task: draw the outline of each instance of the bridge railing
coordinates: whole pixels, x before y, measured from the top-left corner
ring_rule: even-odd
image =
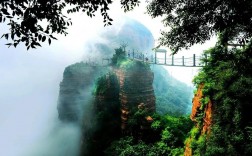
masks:
[[[197,56],[194,54],[193,53],[192,57],[183,57],[185,56],[179,57],[174,57],[174,55],[173,55],[170,57],[166,57],[166,54],[165,57],[154,57],[153,55],[149,55],[141,53],[139,53],[131,52],[127,54],[127,56],[128,58],[140,61],[146,62],[151,64],[155,64],[171,66],[177,66],[194,67],[200,67],[205,66],[203,65],[201,60],[205,58],[207,56]]]

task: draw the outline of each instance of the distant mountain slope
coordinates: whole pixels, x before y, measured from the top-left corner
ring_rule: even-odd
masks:
[[[92,103],[91,98],[92,89],[96,79],[98,77],[107,71],[107,69],[103,67],[92,66],[88,64],[81,62],[80,63],[76,63],[69,66],[65,68],[65,70],[63,74],[63,79],[61,83],[60,84],[60,88],[58,100],[58,105],[57,107],[59,115],[59,119],[63,121],[78,122],[81,120],[83,113],[86,110],[82,110],[91,103]]]
[[[157,113],[161,114],[178,115],[189,114],[191,110],[192,103],[191,103],[193,95],[193,88],[186,85],[186,84],[179,81],[171,76],[166,69],[165,69],[161,66],[153,66],[152,69],[154,73],[154,83],[153,83],[156,99],[156,109]]]

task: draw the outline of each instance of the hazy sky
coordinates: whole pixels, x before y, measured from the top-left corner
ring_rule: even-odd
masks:
[[[59,41],[53,41],[50,47],[47,43],[42,45],[44,47],[34,50],[27,51],[23,45],[13,48],[8,48],[4,45],[8,41],[1,39],[0,42],[0,126],[0,155],[9,156],[20,156],[25,155],[31,144],[35,144],[45,137],[45,134],[49,135],[52,125],[57,119],[57,112],[56,108],[59,88],[59,84],[62,79],[62,75],[65,67],[69,65],[82,60],[84,56],[85,48],[85,42],[99,38],[99,32],[105,29],[102,22],[103,21],[99,15],[92,20],[83,13],[79,13],[72,16],[73,20],[73,25],[68,29],[69,36],[58,36]],[[158,39],[160,30],[162,28],[161,19],[151,19],[148,15],[144,14],[144,3],[139,6],[135,10],[126,14],[126,16],[136,19],[146,26],[152,32],[155,39]],[[191,84],[192,76],[196,74],[196,69],[186,68],[167,67],[168,71],[175,77],[184,82]],[[118,4],[114,4],[109,13],[116,23],[120,23],[120,19],[124,13]],[[200,52],[215,44],[213,40],[204,46],[195,46],[184,54],[192,55],[195,52]],[[4,33],[5,25],[0,25],[0,34]],[[67,134],[72,131],[67,129]]]

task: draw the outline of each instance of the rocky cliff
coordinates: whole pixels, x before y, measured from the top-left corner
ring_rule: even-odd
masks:
[[[96,78],[107,70],[103,67],[91,66],[85,63],[81,62],[69,66],[65,68],[65,70],[63,74],[63,79],[61,83],[60,84],[60,89],[59,93],[57,109],[58,109],[59,119],[63,121],[68,121],[73,122],[80,121],[82,117],[83,113],[83,108],[86,104],[90,102],[91,98],[91,91]]]
[[[83,137],[82,140],[83,142],[82,147],[81,154],[86,156],[91,155],[103,155],[104,150],[111,142],[119,137],[121,131],[120,126],[121,122],[120,117],[120,112],[119,91],[119,87],[116,75],[111,71],[99,77],[96,81],[95,88],[93,92],[94,98],[94,102],[89,104],[94,106],[91,125],[87,123],[86,119],[83,118],[83,128],[82,133]]]
[[[201,128],[201,134],[206,134],[210,133],[210,128],[212,121],[212,104],[211,100],[205,97],[204,97],[203,93],[204,85],[202,84],[200,85],[199,85],[198,89],[193,99],[193,103],[192,112],[190,116],[191,120],[195,122],[197,127]]]
[[[131,110],[136,109],[140,104],[144,106],[147,111],[155,112],[155,97],[154,93],[153,84],[154,75],[152,71],[150,70],[149,66],[143,63],[135,61],[129,61],[122,64],[121,68],[116,70],[116,74],[118,78],[120,89],[119,97],[121,105],[121,116],[122,122],[121,126],[122,130],[126,129],[128,116],[131,112]]]
[[[205,97],[203,93],[204,85],[205,84],[200,84],[198,87],[197,91],[192,101],[193,103],[192,112],[190,116],[191,120],[195,122],[195,126],[192,130],[190,134],[190,136],[186,141],[184,156],[191,156],[198,152],[196,151],[195,153],[195,151],[199,146],[203,146],[205,143],[204,141],[210,133],[211,132],[212,116],[212,104],[211,100],[207,97]]]
[[[153,80],[153,74],[148,66],[142,63],[128,60],[125,64],[118,68],[114,68],[109,72],[100,77],[96,81],[95,88],[94,92],[95,98],[93,105],[95,105],[94,113],[96,114],[93,121],[93,125],[90,129],[85,129],[89,126],[85,126],[85,120],[83,120],[84,129],[83,133],[83,142],[86,142],[82,146],[82,155],[103,155],[103,152],[106,148],[114,140],[118,139],[121,135],[121,130],[127,129],[127,120],[128,116],[136,110],[140,104],[150,111],[155,111],[155,100],[154,91],[152,86]],[[150,119],[147,116],[148,122]]]

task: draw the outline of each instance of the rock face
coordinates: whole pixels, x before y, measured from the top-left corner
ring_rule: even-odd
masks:
[[[202,119],[203,121],[202,129],[201,130],[201,134],[206,134],[210,133],[210,128],[212,121],[212,104],[211,100],[207,101],[206,105],[205,103],[204,105],[201,100],[204,98],[203,92],[202,91],[204,87],[204,85],[202,84],[200,85],[199,86],[197,92],[195,95],[195,97],[193,99],[193,103],[192,112],[190,117],[192,121],[196,122],[196,126],[199,126],[198,123],[199,122],[197,118],[200,114],[204,114]]]
[[[212,122],[212,103],[210,100],[209,102],[205,108],[204,113],[205,111],[205,115],[203,119],[203,123],[202,134],[208,134],[210,133],[210,129]]]
[[[140,62],[128,60],[128,64],[125,66],[121,66],[117,68],[104,70],[104,67],[97,67],[88,65],[84,63],[77,63],[66,68],[63,75],[63,80],[60,84],[60,89],[58,101],[58,112],[60,121],[75,122],[79,123],[82,127],[81,152],[82,155],[102,155],[103,148],[121,135],[122,130],[127,129],[127,119],[129,114],[135,110],[141,105],[147,110],[153,112],[155,111],[155,99],[154,90],[152,84],[153,84],[154,74],[150,69],[149,65]],[[153,121],[150,117],[146,117],[146,121],[151,122]],[[92,107],[91,109],[87,107]]]
[[[111,144],[112,141],[117,139],[121,136],[121,132],[127,128],[127,119],[128,115],[136,109],[139,109],[140,105],[150,111],[155,111],[155,98],[154,91],[152,86],[153,80],[153,74],[149,68],[145,65],[134,61],[130,61],[130,68],[122,67],[112,69],[111,71],[98,78],[96,81],[96,85],[94,93],[95,97],[94,106],[94,110],[95,116],[91,127],[87,127],[90,125],[85,125],[86,123],[83,118],[83,126],[85,130],[83,130],[83,136],[82,155],[103,155],[103,152],[107,146]],[[147,116],[146,121],[152,123],[152,118]]]
[[[82,63],[77,63],[69,66],[65,69],[62,82],[60,84],[60,89],[59,93],[57,109],[58,109],[59,118],[61,121],[65,121],[76,122],[81,120],[83,112],[83,108],[86,103],[90,102],[91,98],[91,91],[96,77],[101,74],[104,69],[105,68],[101,67],[91,66],[85,63],[81,62]]]
[[[201,106],[201,102],[200,101],[203,96],[202,92],[203,86],[203,84],[199,85],[199,86],[195,95],[192,101],[193,105],[192,108],[192,112],[190,116],[191,120],[195,122],[196,122],[196,118],[199,113],[200,110],[199,110]]]
[[[92,124],[87,123],[86,119],[83,117],[83,129],[82,133],[83,137],[82,141],[85,143],[82,146],[81,155],[89,156],[90,155],[103,155],[103,152],[108,145],[114,140],[115,140],[119,137],[121,133],[120,126],[121,122],[120,117],[120,112],[119,91],[119,87],[116,75],[112,72],[109,72],[104,75],[99,77],[96,81],[96,85],[95,89],[93,93],[95,97],[94,103],[91,103],[91,105],[94,105],[94,112],[92,118]]]
[[[190,142],[191,144],[191,139],[187,142],[186,142],[184,154],[184,156],[192,156],[192,148],[189,146],[191,146]]]
[[[120,87],[119,100],[120,98],[121,108],[121,119],[122,121],[121,128],[123,131],[126,127],[127,123],[128,115],[130,112],[130,110],[137,108],[138,104],[143,104],[148,111],[150,111],[154,112],[155,110],[155,99],[154,90],[152,84],[153,84],[154,74],[150,71],[152,70],[145,68],[147,67],[140,63],[135,62],[137,63],[133,65],[130,68],[126,69],[121,68],[123,69],[116,70],[116,74],[118,78]]]
[[[190,136],[190,137],[186,143],[185,148],[184,156],[192,156],[194,151],[193,150],[191,147],[192,142],[199,139],[200,137],[200,136],[204,136],[209,134],[211,130],[212,118],[212,104],[211,100],[204,101],[203,98],[205,98],[203,94],[203,92],[204,84],[200,84],[194,97],[192,102],[193,102],[192,112],[190,116],[191,120],[195,122],[195,126],[198,130],[199,128],[199,135],[198,137],[195,136],[191,134],[193,136]]]

